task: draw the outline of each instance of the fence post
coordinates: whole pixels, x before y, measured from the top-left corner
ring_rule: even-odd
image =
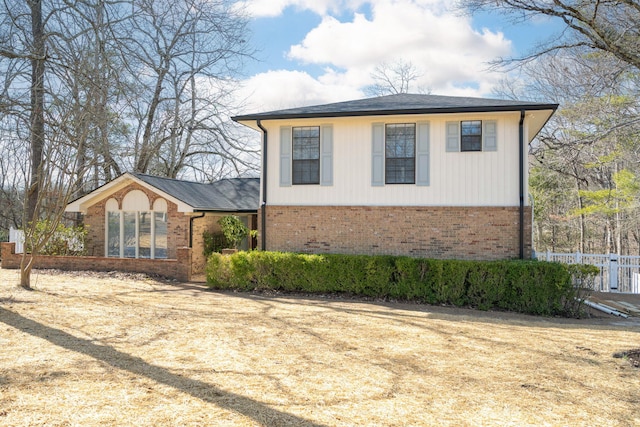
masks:
[[[24,241],[25,243],[24,231],[10,227],[9,232],[9,242],[13,242],[16,244],[15,249],[16,254],[24,252]]]
[[[609,269],[609,291],[618,291],[618,254],[610,254]]]
[[[578,252],[577,250],[576,255],[576,264],[581,264],[582,262],[582,255],[579,250]]]

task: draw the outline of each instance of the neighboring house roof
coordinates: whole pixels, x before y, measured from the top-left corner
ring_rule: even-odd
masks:
[[[482,98],[462,97],[416,94],[395,94],[385,96],[320,105],[302,107],[236,116],[231,118],[236,122],[259,120],[304,118],[385,115],[423,114],[478,112],[552,110],[556,110],[559,104],[554,104]]]
[[[87,208],[133,182],[137,183],[157,193],[176,204],[180,212],[208,211],[213,212],[257,212],[259,206],[260,178],[238,178],[224,179],[211,183],[203,183],[139,174],[125,173],[88,194],[68,204],[65,210],[69,212],[86,212]]]

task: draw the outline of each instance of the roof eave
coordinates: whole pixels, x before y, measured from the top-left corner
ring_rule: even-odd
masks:
[[[257,209],[231,209],[233,208],[225,209],[218,209],[220,208],[212,209],[204,207],[200,207],[198,208],[194,208],[193,212],[217,213],[228,214],[235,213],[246,214],[257,213]]]
[[[506,112],[551,110],[555,111],[560,104],[524,104],[524,105],[457,107],[433,108],[423,108],[417,109],[413,108],[401,109],[377,110],[347,111],[321,112],[297,113],[284,113],[243,115],[231,117],[237,122],[261,120],[302,119],[309,118],[326,118],[349,117],[396,115],[448,114],[457,113],[475,113]]]
[[[93,205],[101,200],[111,196],[111,194],[128,185],[128,181],[137,183],[143,187],[148,189],[160,195],[175,204],[178,212],[187,213],[193,211],[193,207],[187,203],[146,182],[138,177],[134,174],[126,172],[115,179],[99,187],[88,194],[69,203],[65,208],[65,212],[80,212],[86,214],[88,207]]]

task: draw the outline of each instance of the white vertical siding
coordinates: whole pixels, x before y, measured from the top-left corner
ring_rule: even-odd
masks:
[[[306,119],[265,121],[262,125],[267,128],[269,137],[267,179],[268,205],[309,205],[436,206],[517,206],[519,202],[519,169],[518,130],[519,112],[514,113],[401,116],[338,118],[331,120],[333,127],[333,186],[305,185],[280,186],[279,173],[280,163],[280,126],[304,126],[326,124],[330,119]],[[371,186],[371,168],[372,124],[380,122],[387,123],[415,123],[428,120],[430,131],[430,186],[404,184],[388,185],[377,187]],[[446,122],[453,120],[497,120],[497,151],[471,152],[446,152]]]

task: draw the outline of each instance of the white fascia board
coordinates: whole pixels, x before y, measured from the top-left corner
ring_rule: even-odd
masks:
[[[555,111],[552,110],[539,110],[535,111],[527,111],[525,117],[529,124],[528,127],[528,134],[526,135],[527,143],[531,143],[533,140],[542,129],[551,117]]]
[[[158,189],[141,180],[135,176],[129,173],[125,173],[119,177],[107,183],[88,194],[68,204],[65,209],[65,212],[77,212],[86,213],[88,208],[98,202],[110,196],[133,182],[137,183],[141,186],[155,193],[177,205],[177,212],[194,212],[193,207]]]

